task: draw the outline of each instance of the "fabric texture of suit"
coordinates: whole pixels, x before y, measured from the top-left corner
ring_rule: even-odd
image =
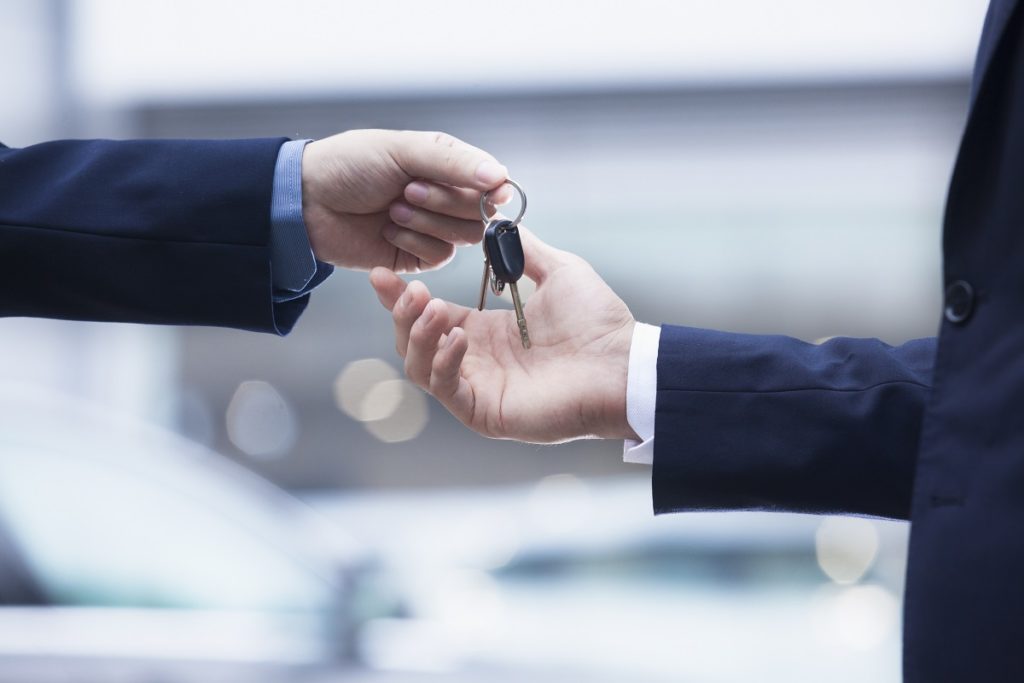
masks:
[[[288,332],[308,302],[308,295],[287,302],[274,302],[270,252],[270,210],[275,162],[284,138],[217,141],[57,141],[19,149],[0,148],[0,316],[28,316],[86,320],[222,326],[279,333]]]
[[[783,337],[732,334],[664,326],[659,347],[653,490],[655,512],[718,509],[744,509],[855,513],[912,520],[904,615],[904,679],[911,683],[951,681],[1024,681],[1024,652],[1019,643],[1024,614],[1024,306],[1024,30],[1017,0],[992,0],[979,49],[970,112],[949,191],[944,224],[944,270],[948,302],[938,337],[892,347],[875,340],[836,339],[818,346]]]

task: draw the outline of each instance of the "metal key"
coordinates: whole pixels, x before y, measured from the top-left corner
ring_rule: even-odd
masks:
[[[492,291],[499,295],[507,283],[515,310],[519,331],[524,348],[530,348],[530,342],[525,318],[517,284],[525,269],[525,259],[518,229],[510,220],[492,221],[485,231],[484,245],[491,274]]]
[[[489,280],[491,289],[496,295],[500,295],[507,283],[513,301],[521,342],[526,350],[531,346],[524,312],[518,290],[517,282],[523,275],[525,268],[525,259],[518,228],[518,224],[525,212],[526,202],[525,194],[520,186],[512,180],[506,181],[518,190],[522,198],[522,205],[518,216],[513,220],[499,219],[489,221],[485,209],[487,193],[482,196],[480,204],[482,218],[486,226],[483,243],[484,253],[484,270],[480,290],[478,309],[483,310],[486,298],[486,291]]]

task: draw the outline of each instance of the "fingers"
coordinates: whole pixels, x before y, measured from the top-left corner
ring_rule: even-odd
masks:
[[[407,174],[415,178],[423,178],[450,185],[471,188],[481,191],[495,188],[508,177],[507,169],[487,153],[445,133],[414,131],[402,131],[396,138],[391,154]]]
[[[437,267],[451,259],[455,252],[455,245],[416,231],[389,224],[383,228],[381,233],[383,238],[395,247],[416,257],[422,267],[427,268]]]
[[[430,294],[423,282],[415,281],[407,286],[404,292],[398,299],[392,310],[392,315],[395,328],[396,350],[401,357],[405,358],[407,354],[412,327],[424,310],[430,301]]]
[[[479,191],[470,189],[437,184],[421,180],[416,180],[405,187],[404,198],[412,205],[439,214],[480,222],[481,218],[479,203],[481,195]],[[488,216],[493,216],[497,207],[508,203],[513,199],[513,188],[508,185],[503,185],[488,194],[485,210]]]
[[[422,388],[429,390],[432,366],[442,335],[448,331],[449,323],[446,304],[437,298],[428,302],[423,311],[411,328],[405,361],[405,371],[410,380]]]
[[[554,269],[564,264],[570,255],[566,252],[552,247],[538,238],[530,231],[524,227],[520,226],[520,234],[525,256],[525,275],[539,285]]]
[[[468,340],[462,328],[452,327],[446,303],[435,298],[427,304],[411,329],[405,362],[405,371],[410,380],[433,395],[457,417],[464,420],[472,411],[472,391],[468,383],[461,375],[461,363],[468,349]]]
[[[438,213],[416,209],[403,202],[397,202],[390,207],[389,216],[396,224],[453,245],[475,244],[482,239],[483,226],[479,216],[474,220],[456,218]]]
[[[389,311],[393,310],[399,298],[406,289],[406,283],[392,271],[383,267],[375,267],[369,274],[370,281],[382,305]]]
[[[472,413],[473,401],[473,393],[468,381],[461,375],[461,365],[468,348],[468,339],[463,328],[455,327],[446,335],[442,336],[437,353],[433,356],[428,390],[435,397],[458,418],[465,422]]]
[[[404,193],[406,201],[395,202],[389,209],[389,218],[398,225],[454,245],[476,244],[482,239],[483,229],[479,204],[481,195],[479,191],[418,180],[407,185]],[[487,216],[496,214],[496,206],[512,201],[512,188],[506,185],[502,185],[489,196],[484,208]]]
[[[465,422],[471,416],[473,407],[473,392],[469,384],[461,375],[461,365],[468,348],[468,340],[462,327],[452,327],[463,320],[468,310],[430,297],[429,291],[421,282],[415,281],[406,286],[399,277],[386,268],[374,268],[369,277],[383,305],[392,310],[396,335],[396,350],[405,360],[405,371],[410,380],[433,395],[457,417]]]
[[[408,285],[395,273],[387,268],[377,267],[370,272],[370,280],[382,305],[392,313],[396,328],[397,351],[401,356],[405,357],[411,328],[430,300],[430,293],[422,282],[416,281]],[[445,306],[449,325],[460,325],[470,312],[469,308],[446,302],[442,302]]]

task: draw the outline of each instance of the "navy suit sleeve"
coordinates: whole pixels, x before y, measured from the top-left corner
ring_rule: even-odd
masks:
[[[817,346],[786,337],[735,334],[664,325],[659,348],[653,472],[654,512],[731,509],[862,514],[896,518],[908,518],[922,416],[931,382],[936,340],[922,338],[894,348],[877,340],[836,338]]]
[[[274,302],[270,246],[270,207],[276,158],[285,138],[211,141],[56,141],[19,149],[0,148],[0,315],[90,320],[222,326],[283,334],[289,331],[308,302],[308,296],[282,302]]]

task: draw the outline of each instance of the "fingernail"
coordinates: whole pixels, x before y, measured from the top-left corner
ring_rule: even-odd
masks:
[[[417,182],[413,182],[406,187],[405,196],[411,201],[417,203],[422,203],[426,201],[429,195],[429,188],[425,183]]]
[[[391,216],[397,223],[407,223],[413,215],[413,210],[404,204],[394,204],[391,208]]]
[[[488,186],[492,186],[506,179],[508,174],[506,169],[502,166],[492,161],[488,160],[481,163],[477,168],[475,174],[477,179]]]
[[[398,233],[398,227],[393,224],[389,223],[383,227],[382,232],[381,230],[382,235],[386,240],[390,241],[394,240]]]

